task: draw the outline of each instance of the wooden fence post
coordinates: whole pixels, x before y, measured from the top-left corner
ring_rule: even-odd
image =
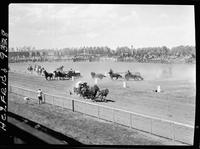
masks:
[[[72,111],[74,112],[75,111],[74,108],[74,100],[72,100]]]

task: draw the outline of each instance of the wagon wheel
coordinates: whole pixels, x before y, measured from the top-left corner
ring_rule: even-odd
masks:
[[[140,75],[139,78],[140,80],[144,80],[143,79]]]

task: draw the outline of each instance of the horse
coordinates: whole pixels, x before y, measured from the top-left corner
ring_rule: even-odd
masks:
[[[96,78],[103,79],[103,77],[107,77],[106,76],[100,73],[96,74],[95,72],[91,72],[91,74],[92,78]]]
[[[31,66],[30,66],[26,69],[31,72],[33,71],[33,67]]]
[[[54,79],[58,79],[56,78],[60,79],[59,75],[57,71],[53,71],[54,77]]]
[[[125,79],[128,80],[131,78],[133,78],[135,80],[143,80],[143,76],[142,78],[139,72],[133,73],[135,74],[131,73],[128,69],[128,71],[125,75]]]
[[[104,90],[100,90],[97,97],[100,97],[101,101],[105,101],[107,99],[105,99],[107,96],[109,92],[109,90],[107,89],[102,89]]]
[[[45,70],[42,72],[44,72],[45,78],[47,81],[49,77],[50,81],[53,77],[53,73],[49,73]]]
[[[54,78],[58,78],[60,80],[61,79],[65,79],[67,76],[68,75],[60,71],[54,71],[53,74],[54,74]]]
[[[88,89],[88,93],[87,91],[86,94],[87,98],[92,100],[93,102],[95,98],[99,90],[100,90],[98,86],[96,85],[93,86]]]
[[[88,92],[86,91],[90,88],[89,87],[86,82],[82,83],[84,82],[81,81],[77,82],[74,88],[74,94],[75,92],[78,96],[78,94],[83,97],[87,97],[85,96],[85,92]]]
[[[118,78],[122,78],[122,76],[120,74],[116,73],[114,73],[112,69],[110,69],[109,74],[111,78],[111,79],[116,78],[116,81]]]
[[[79,71],[75,71],[71,70],[66,73],[66,74],[68,78],[77,77],[81,77],[81,75]]]
[[[85,100],[85,98],[89,99],[89,86],[87,87],[82,87],[84,86],[80,87],[78,91],[81,97],[83,97]]]
[[[86,82],[82,83],[82,82],[77,85],[79,85],[78,88],[74,87],[74,93],[78,94],[84,98],[85,98],[89,99],[94,100],[99,90],[99,87],[96,85],[95,85],[91,87],[88,86]]]
[[[63,72],[59,71],[57,72],[59,77],[59,78],[64,79],[67,77],[67,74]]]

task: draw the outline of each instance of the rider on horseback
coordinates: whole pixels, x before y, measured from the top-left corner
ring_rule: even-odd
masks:
[[[128,69],[128,74],[132,74],[131,73]]]

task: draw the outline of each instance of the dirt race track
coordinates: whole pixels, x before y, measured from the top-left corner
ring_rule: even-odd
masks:
[[[108,88],[110,91],[108,97],[107,95],[108,102],[96,102],[99,104],[108,106],[122,109],[143,114],[150,116],[156,117],[182,123],[192,125],[194,124],[195,110],[195,92],[194,85],[186,81],[154,81],[127,81],[127,88],[123,88],[122,84],[123,84],[122,80],[113,81],[108,78],[104,78],[104,80],[98,82],[100,89]],[[23,73],[9,72],[9,85],[12,85],[22,87],[33,90],[37,90],[38,88],[42,89],[44,93],[47,93],[55,95],[64,96],[64,97],[69,96],[69,90],[72,90],[73,86],[78,80],[73,81],[69,80],[56,80],[48,81],[44,79],[44,77],[33,75],[35,74]],[[158,83],[161,87],[162,91],[161,93],[156,93],[152,91]],[[75,95],[71,95],[74,99],[85,100]]]

